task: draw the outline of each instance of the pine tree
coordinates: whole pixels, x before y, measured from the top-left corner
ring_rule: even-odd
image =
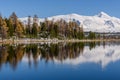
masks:
[[[11,27],[10,29],[11,29],[10,33],[12,34],[10,35],[15,35],[15,36],[20,38],[23,37],[24,29],[23,25],[22,24],[18,19],[17,14],[16,16],[15,12],[13,12],[9,19],[10,19],[10,23]],[[13,34],[13,32],[14,32],[14,33]]]
[[[59,34],[58,29],[58,24],[56,22],[54,25],[55,35],[56,39],[57,38]]]
[[[12,20],[9,18],[7,22],[7,25],[9,29],[8,28],[8,33],[10,37],[14,36],[14,29]]]
[[[88,37],[90,39],[95,39],[96,38],[96,34],[95,33],[90,31]]]
[[[21,25],[20,26],[20,22],[19,21],[16,25],[16,29],[15,30],[16,36],[20,38],[23,37],[23,29]]]
[[[38,33],[38,28],[37,30],[38,26],[36,23],[33,23],[32,32],[32,34],[34,38],[37,37]]]
[[[2,39],[5,38],[7,38],[7,34],[8,28],[5,20],[1,18],[3,17],[0,15],[0,31]]]
[[[0,31],[2,39],[7,38],[7,34],[8,28],[5,20],[1,18],[3,17],[0,16]]]
[[[16,14],[15,13],[14,11],[10,17],[11,20],[13,25],[14,31],[14,33],[18,22],[18,18]]]
[[[8,29],[7,25],[4,19],[3,22],[3,38],[7,38],[8,32],[7,34]]]
[[[2,26],[3,22],[2,16],[0,14],[0,28]]]
[[[37,37],[39,32],[38,19],[37,15],[34,15],[33,19],[32,32],[33,37]]]
[[[82,24],[80,28],[79,26],[78,38],[79,39],[83,39],[84,38],[84,34],[83,27]]]
[[[0,37],[3,37],[2,35],[3,31],[3,20],[1,14],[0,17]],[[4,38],[2,38],[2,39],[3,39]]]
[[[57,26],[52,26],[54,27],[51,27],[50,33],[50,37],[53,38],[57,37],[56,36],[55,27]]]
[[[28,23],[26,29],[26,34],[27,36],[31,36],[31,26],[32,28],[31,21],[31,16],[28,16]]]

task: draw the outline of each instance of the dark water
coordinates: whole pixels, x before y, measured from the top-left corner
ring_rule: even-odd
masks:
[[[0,45],[0,80],[120,80],[120,42],[105,42],[97,43],[93,42],[91,43],[62,43],[52,44],[48,43],[36,44],[30,44],[4,45]]]

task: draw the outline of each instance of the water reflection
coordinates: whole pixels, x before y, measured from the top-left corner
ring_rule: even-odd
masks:
[[[0,69],[2,69],[2,65],[8,65],[14,70],[16,70],[18,65],[21,62],[27,62],[25,63],[29,65],[30,68],[33,64],[36,68],[39,63],[39,62],[43,60],[47,63],[50,61],[51,61],[57,64],[65,64],[76,65],[89,62],[100,64],[103,68],[109,64],[109,63],[114,62],[118,60],[120,60],[120,53],[119,46],[120,48],[119,42],[100,42],[102,43],[96,42],[91,42],[89,43],[58,43],[54,44],[50,43],[38,44],[28,44],[10,45],[1,45],[0,48]]]

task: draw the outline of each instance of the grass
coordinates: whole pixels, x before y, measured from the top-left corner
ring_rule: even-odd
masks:
[[[7,44],[20,43],[35,43],[48,42],[54,43],[59,42],[95,42],[108,41],[120,41],[120,39],[91,39],[93,40],[87,39],[80,40],[76,39],[67,39],[63,40],[53,39],[14,39],[16,40],[8,39],[3,39],[5,40],[0,40],[0,43],[3,44]]]

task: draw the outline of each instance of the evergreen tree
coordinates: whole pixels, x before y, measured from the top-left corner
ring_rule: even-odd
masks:
[[[38,33],[38,28],[37,30],[38,25],[35,23],[34,22],[32,29],[32,33],[33,37],[37,37]]]
[[[31,34],[31,16],[28,16],[28,23],[26,29],[26,33],[29,37]]]
[[[18,18],[16,14],[15,13],[14,11],[10,17],[10,19],[11,19],[14,30],[14,33],[18,22]]]
[[[58,30],[58,26],[55,22],[54,26],[55,36],[57,38],[59,34]]]
[[[6,23],[4,19],[3,21],[3,25],[2,23],[1,30],[2,38],[7,38],[7,34],[8,28]]]
[[[9,18],[7,21],[7,25],[9,29],[8,28],[8,33],[10,37],[14,36],[14,29],[12,20]]]
[[[38,19],[37,15],[34,15],[32,28],[32,33],[33,37],[37,37],[39,32]]]
[[[15,12],[13,12],[9,19],[10,21],[9,22],[11,23],[9,23],[11,27],[10,26],[10,31],[9,31],[11,34],[11,36],[15,35],[15,36],[20,38],[23,37],[24,29],[23,25],[22,24],[18,19],[17,14],[16,16]],[[13,32],[14,32],[14,33],[13,34]]]
[[[0,28],[3,24],[3,20],[1,14],[0,17]]]
[[[80,27],[79,28],[78,35],[78,39],[84,39],[84,35],[83,26],[82,26]]]
[[[47,27],[45,23],[43,21],[41,24],[41,29],[42,33],[43,31],[47,31]]]
[[[5,20],[1,18],[3,17],[0,15],[0,32],[2,39],[5,38],[7,38],[7,34],[8,28]]]
[[[20,26],[20,22],[19,21],[16,25],[16,29],[15,30],[16,36],[20,38],[23,37],[23,29],[21,25]]]
[[[90,31],[88,37],[90,39],[95,39],[96,38],[96,34],[95,33]]]

